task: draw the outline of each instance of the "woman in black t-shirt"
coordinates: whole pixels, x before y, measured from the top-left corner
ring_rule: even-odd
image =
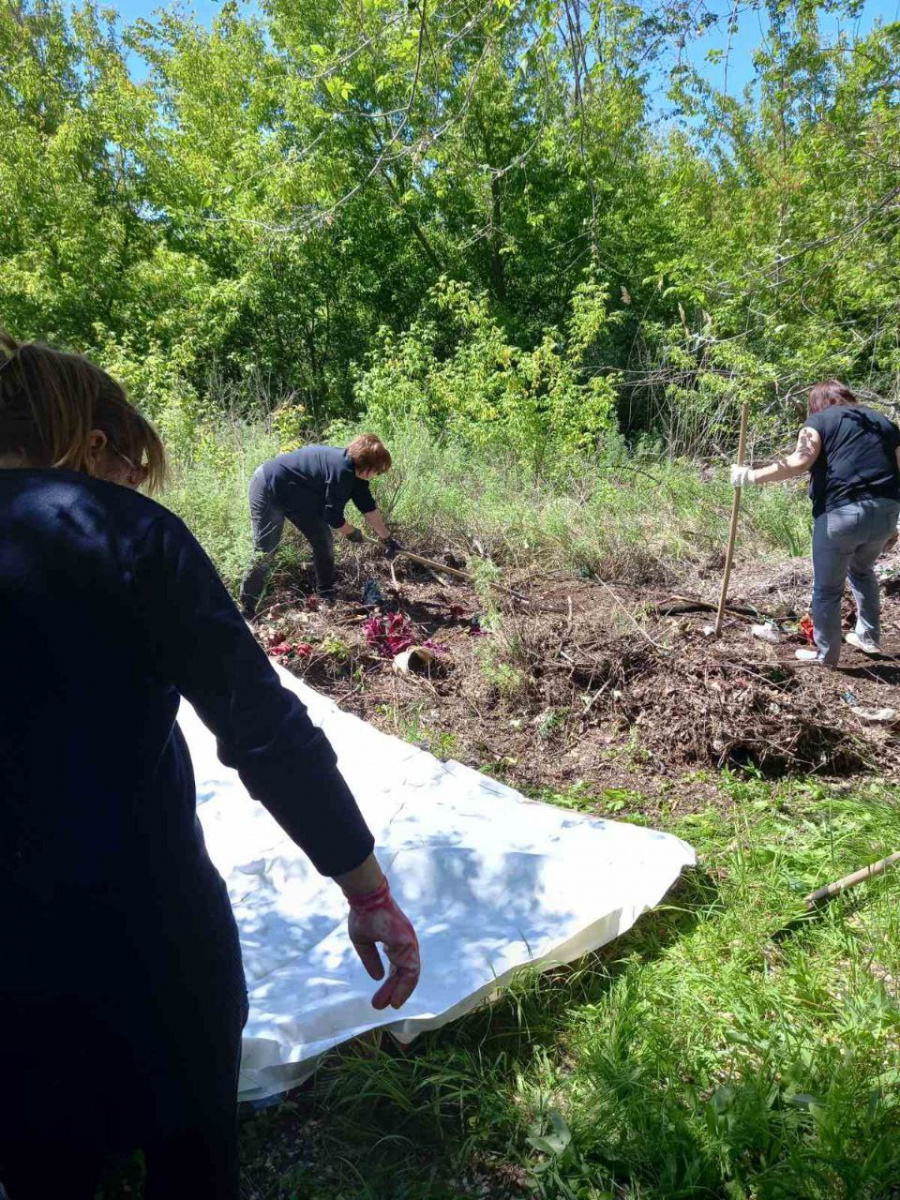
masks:
[[[814,582],[812,603],[815,649],[796,651],[798,660],[834,667],[839,661],[841,646],[841,602],[845,583],[848,579],[857,609],[856,629],[845,637],[848,643],[868,655],[880,654],[880,594],[873,564],[896,531],[900,509],[900,429],[882,414],[858,403],[850,389],[835,380],[813,386],[809,398],[809,415],[799,434],[796,451],[765,467],[732,466],[731,475],[734,486],[773,483],[810,472],[810,493],[814,514],[813,551]]]
[[[237,1070],[247,1002],[237,931],[224,884],[207,855],[198,821],[191,758],[175,719],[183,695],[217,737],[220,756],[324,874],[335,879],[350,902],[349,941],[374,979],[385,975],[376,942],[384,946],[392,970],[371,1001],[376,1008],[401,1007],[417,984],[419,963],[415,932],[392,898],[373,852],[373,838],[337,766],[334,751],[296,696],[281,684],[200,546],[177,517],[135,490],[163,478],[166,456],[155,432],[128,403],[119,384],[84,359],[0,335],[0,630],[4,647],[0,725],[0,1177],[12,1200],[92,1200],[107,1158],[140,1150],[145,1157],[145,1200],[237,1200]]]

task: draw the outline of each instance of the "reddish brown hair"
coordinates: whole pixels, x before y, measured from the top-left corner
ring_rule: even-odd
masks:
[[[389,470],[392,464],[391,455],[378,437],[372,434],[362,434],[354,439],[346,448],[346,452],[353,463],[356,470],[363,471],[375,471],[379,474],[383,474]]]
[[[835,405],[852,405],[857,403],[856,397],[847,386],[836,380],[830,380],[816,385],[811,388],[808,399],[808,413],[811,415]]]
[[[145,467],[150,490],[161,488],[166,476],[166,455],[157,431],[128,401],[124,390],[112,377],[80,355],[61,352],[36,342],[21,343],[0,329],[0,454],[17,454],[35,466],[65,468],[91,474],[89,450],[91,431],[102,430],[112,447],[136,466]]]

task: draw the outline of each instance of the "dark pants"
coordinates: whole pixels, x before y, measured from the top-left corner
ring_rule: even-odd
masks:
[[[80,920],[59,939],[50,930],[29,959],[17,955],[19,970],[4,977],[0,998],[0,1180],[12,1200],[92,1200],[103,1175],[139,1152],[144,1164],[145,1200],[238,1200],[237,1080],[247,999],[234,920],[201,921],[186,907],[156,928],[104,913],[102,938],[96,936],[97,925]]]
[[[239,599],[246,615],[255,613],[273,565],[276,552],[282,536],[285,519],[289,519],[311,544],[318,588],[319,592],[328,592],[333,588],[335,579],[334,542],[332,530],[316,508],[312,497],[309,506],[299,506],[286,512],[271,493],[260,466],[251,478],[249,490],[250,511],[253,534],[254,562],[242,580]]]

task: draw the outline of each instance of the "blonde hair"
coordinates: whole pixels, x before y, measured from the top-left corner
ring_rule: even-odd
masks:
[[[20,342],[0,329],[0,454],[21,454],[30,464],[92,473],[89,451],[91,431],[101,430],[114,450],[138,466],[146,468],[148,490],[157,490],[164,484],[167,472],[166,454],[156,429],[128,402],[124,389],[112,377],[80,355],[62,352],[37,342]]]

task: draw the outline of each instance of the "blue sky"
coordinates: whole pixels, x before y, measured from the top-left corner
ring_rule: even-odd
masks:
[[[711,83],[720,88],[726,85],[730,94],[738,94],[753,77],[753,53],[765,40],[767,30],[764,12],[756,11],[742,13],[737,32],[729,39],[725,26],[711,30],[689,48],[687,59],[695,66],[702,70]],[[821,13],[820,26],[827,41],[835,40],[840,32],[864,35],[870,31],[878,20],[885,24],[900,20],[900,0],[864,0],[860,17],[854,21],[848,21],[831,14]],[[709,50],[727,50],[727,61],[716,65],[706,61]],[[729,11],[731,4],[722,4],[722,11]]]
[[[762,13],[744,12],[740,19],[737,33],[729,38],[723,22],[687,48],[685,55],[686,60],[700,69],[715,86],[720,87],[727,83],[728,92],[738,94],[753,76],[752,54],[765,37],[765,22]],[[887,23],[900,21],[900,0],[864,0],[862,16],[849,25],[861,34],[868,32],[877,20]],[[140,17],[151,18],[155,11],[176,6],[153,0],[111,0],[109,6],[118,10],[125,23]],[[205,24],[210,24],[222,6],[215,0],[179,0],[178,7]],[[823,31],[829,39],[837,35],[842,22],[833,15],[823,14],[821,20]],[[708,51],[717,50],[728,51],[727,63],[711,64],[706,61]],[[721,0],[721,12],[731,12],[732,4],[727,0]],[[244,12],[254,11],[256,4],[244,3],[241,7]]]
[[[160,9],[177,7],[173,4],[162,4],[154,0],[121,0],[117,3],[113,0],[104,7],[112,7],[119,12],[124,21],[129,22],[141,17],[147,18],[152,17],[153,12]],[[177,6],[183,11],[193,13],[197,19],[207,24],[211,22],[222,6],[214,0],[192,0]]]

